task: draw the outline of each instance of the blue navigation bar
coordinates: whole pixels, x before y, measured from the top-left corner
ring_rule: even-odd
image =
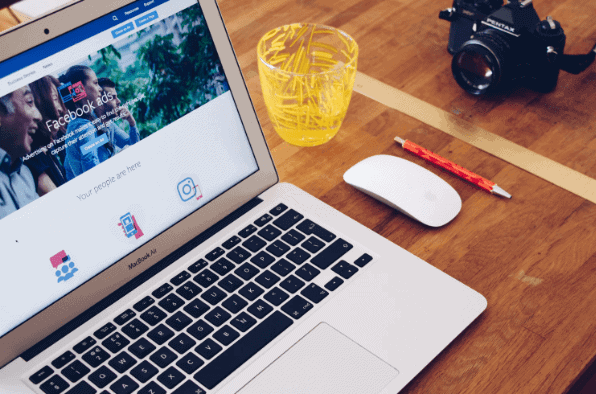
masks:
[[[20,54],[6,60],[0,63],[0,79],[54,54],[79,43],[91,37],[101,33],[121,24],[126,21],[135,18],[144,13],[160,5],[172,0],[138,0],[111,13],[90,22],[65,34]]]
[[[158,17],[157,11],[154,11],[137,19],[135,21],[136,26],[139,27],[157,19]]]
[[[132,22],[130,22],[125,25],[111,31],[113,37],[116,38],[122,35],[133,31],[134,30],[134,26]]]

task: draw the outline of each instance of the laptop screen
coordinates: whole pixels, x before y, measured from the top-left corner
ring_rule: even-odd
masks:
[[[0,284],[0,337],[98,274],[255,172],[258,167],[200,6],[195,0],[146,0],[137,1],[44,44],[0,63],[0,249],[2,264]]]

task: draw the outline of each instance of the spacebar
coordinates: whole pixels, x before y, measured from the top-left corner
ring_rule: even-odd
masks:
[[[285,330],[294,322],[280,311],[276,311],[263,321],[220,355],[196,374],[193,376],[197,381],[208,389],[212,389],[223,380]]]

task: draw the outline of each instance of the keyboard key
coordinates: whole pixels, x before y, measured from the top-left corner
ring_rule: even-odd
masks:
[[[185,375],[183,374],[174,367],[170,367],[160,375],[156,379],[163,384],[167,389],[172,389],[180,383],[185,379]]]
[[[267,226],[260,230],[257,234],[263,238],[268,241],[272,241],[280,235],[283,233],[280,230],[276,228],[271,225],[267,225]]]
[[[236,314],[246,306],[248,305],[248,302],[243,299],[239,296],[235,294],[233,294],[227,299],[221,305],[233,314]]]
[[[46,379],[53,373],[53,369],[49,366],[45,366],[37,372],[28,378],[34,384],[38,384],[45,380]]]
[[[282,311],[283,311],[292,317],[292,318],[297,319],[301,318],[304,314],[313,308],[313,304],[307,301],[300,296],[295,296],[289,301],[281,307]]]
[[[218,283],[219,286],[229,293],[232,293],[245,283],[233,274],[230,274],[224,278],[220,281]]]
[[[140,383],[146,383],[150,379],[157,374],[159,370],[151,363],[147,361],[144,361],[130,371],[130,374],[137,379]]]
[[[249,280],[259,273],[259,270],[251,264],[247,262],[243,264],[238,268],[234,271],[234,273],[243,279],[248,281]]]
[[[174,294],[170,294],[167,296],[158,303],[161,307],[167,311],[167,312],[172,313],[174,312],[185,304],[185,303],[181,298]]]
[[[341,276],[345,279],[348,279],[352,277],[358,270],[358,268],[349,264],[346,261],[342,260],[340,262],[335,265],[331,270],[335,272]]]
[[[320,251],[325,245],[325,243],[313,236],[311,236],[305,241],[301,244],[302,247],[308,251],[314,254]]]
[[[249,225],[245,228],[239,232],[239,234],[242,238],[246,238],[256,231],[257,231],[257,226],[256,228],[253,224]]]
[[[290,275],[289,277],[284,280],[280,283],[280,287],[292,294],[296,293],[297,291],[305,285],[305,282],[304,282],[298,278],[293,275]]]
[[[225,258],[220,258],[217,262],[212,264],[210,268],[214,271],[221,276],[223,276],[232,271],[236,266],[231,262]]]
[[[116,394],[129,394],[133,392],[139,388],[138,384],[128,376],[125,375],[118,380],[109,387]]]
[[[129,337],[134,340],[138,339],[141,335],[148,331],[149,328],[136,318],[121,328],[122,332]]]
[[[272,215],[277,216],[287,209],[287,206],[282,203],[281,203],[269,211]]]
[[[156,346],[154,345],[145,338],[141,338],[129,347],[128,350],[135,356],[140,359],[144,358],[156,349]]]
[[[94,331],[94,336],[100,340],[105,338],[111,333],[116,330],[116,326],[110,322],[109,322],[101,328],[95,332]]]
[[[254,355],[294,323],[292,320],[278,311],[277,311],[250,331],[211,362],[196,373],[194,377],[199,383],[208,389],[212,389],[247,361]]]
[[[354,247],[344,240],[339,238],[321,252],[311,260],[313,264],[322,269],[326,269],[346,253]]]
[[[318,269],[307,263],[296,271],[295,274],[307,282],[310,281],[320,274],[320,272]]]
[[[285,231],[292,227],[301,220],[303,219],[303,215],[300,214],[291,208],[290,210],[286,212],[281,216],[273,222],[274,225]]]
[[[101,389],[105,387],[112,382],[118,377],[112,370],[105,366],[102,366],[90,375],[88,379],[96,386]]]
[[[185,271],[183,271],[181,272],[170,280],[170,284],[171,282],[174,286],[178,286],[186,281],[191,276],[189,272]]]
[[[115,333],[101,343],[102,345],[113,353],[117,353],[130,344],[130,341],[120,334],[119,333]]]
[[[330,242],[337,237],[336,236],[322,227],[308,219],[298,225],[296,228],[305,234],[310,235],[315,235],[319,238],[326,242]]]
[[[93,348],[88,352],[82,356],[82,359],[93,368],[96,368],[111,357],[106,351],[98,346]]]
[[[264,226],[266,224],[274,218],[272,216],[268,214],[265,214],[258,219],[253,223],[260,227]]]
[[[297,247],[285,256],[288,259],[297,265],[299,265],[311,257],[311,255],[310,254],[299,247]]]
[[[162,368],[166,367],[179,357],[174,352],[166,347],[162,347],[150,356],[150,360],[158,366],[158,367]]]
[[[193,299],[195,297],[202,292],[202,289],[192,281],[187,281],[187,282],[176,290],[176,293],[183,297],[184,299],[189,300]]]
[[[299,293],[314,303],[318,303],[324,299],[329,293],[317,285],[313,283],[311,283]]]
[[[242,332],[245,332],[253,326],[256,322],[257,321],[245,312],[243,312],[240,314],[231,321],[230,324]]]
[[[141,300],[133,305],[133,310],[134,308],[137,312],[141,312],[143,311],[150,306],[155,303],[155,301],[152,297],[148,296],[146,296]]]
[[[270,252],[272,254],[277,257],[280,257],[286,253],[292,248],[286,244],[282,241],[280,240],[276,240],[270,245],[265,249]]]
[[[331,291],[333,291],[339,287],[340,285],[344,283],[344,282],[341,278],[337,277],[336,277],[331,280],[325,285],[325,288]]]
[[[49,394],[61,394],[70,386],[64,379],[57,375],[54,375],[47,381],[40,386],[40,388],[44,393]]]
[[[251,262],[252,262],[259,267],[264,269],[265,268],[275,261],[275,258],[266,252],[262,251],[257,254],[251,258]]]
[[[256,282],[266,288],[270,288],[281,279],[278,276],[271,272],[267,270],[255,278]]]
[[[77,382],[90,372],[90,369],[78,360],[76,360],[61,371],[62,375],[66,377],[70,382],[75,383]]]
[[[215,342],[209,338],[200,344],[195,350],[199,355],[208,360],[209,360],[222,350],[222,347]]]
[[[250,251],[254,253],[255,253],[262,248],[268,244],[264,240],[257,236],[254,235],[242,243],[243,246]]]
[[[164,389],[155,382],[152,381],[144,387],[137,393],[140,394],[166,394],[166,390]]]
[[[285,276],[287,275],[294,270],[295,266],[293,264],[282,258],[276,263],[270,269],[281,276]]]
[[[163,297],[171,291],[173,290],[173,288],[169,283],[165,283],[157,289],[156,290],[152,292],[153,297],[159,299]]]
[[[221,301],[227,297],[227,294],[222,290],[216,286],[212,286],[212,287],[202,294],[201,297],[203,299],[213,306],[217,304]]]
[[[241,335],[236,331],[227,325],[226,325],[213,334],[213,338],[225,346],[229,345]]]
[[[147,336],[154,342],[159,345],[161,345],[174,336],[174,332],[164,325],[160,323],[160,325],[148,333]]]
[[[66,365],[70,362],[75,359],[76,356],[71,352],[67,351],[59,357],[52,361],[52,363],[51,363],[55,368],[60,369]]]
[[[192,348],[197,342],[184,333],[181,333],[167,344],[178,353],[183,354]]]
[[[192,374],[205,363],[197,356],[192,352],[190,352],[181,359],[176,363],[178,367],[188,374]]]
[[[256,299],[262,294],[263,294],[264,290],[257,285],[253,283],[249,283],[239,290],[238,293],[250,301],[254,301]]]
[[[117,324],[121,326],[133,318],[137,314],[132,310],[130,308],[115,318],[114,321]]]
[[[371,256],[366,253],[365,253],[355,261],[354,264],[361,268],[368,264],[373,259],[372,256]]]
[[[249,312],[256,317],[260,319],[264,318],[266,315],[270,313],[273,309],[271,306],[262,300],[259,299],[246,309]]]
[[[292,246],[295,246],[306,238],[303,234],[300,233],[293,229],[292,229],[287,232],[287,233],[283,235],[281,239],[286,242]]]
[[[85,381],[82,381],[74,387],[64,394],[93,394],[97,393],[97,390],[95,389]]]
[[[221,326],[224,323],[231,318],[231,315],[220,307],[216,307],[211,311],[204,316],[205,320],[217,327]]]
[[[188,380],[185,382],[172,393],[173,394],[206,394],[206,392],[192,381]]]
[[[225,253],[224,249],[217,247],[206,255],[206,259],[212,262],[214,261]]]
[[[199,320],[188,328],[187,332],[195,338],[200,341],[207,337],[210,333],[215,330],[209,324],[202,320]]]
[[[197,273],[204,268],[207,267],[208,263],[207,261],[203,259],[199,259],[198,261],[192,264],[188,267],[188,269],[191,273],[195,274]]]
[[[165,312],[156,306],[154,306],[145,312],[140,316],[142,320],[149,324],[149,325],[154,326],[163,320],[167,315]]]
[[[178,312],[166,320],[166,324],[171,327],[175,330],[177,331],[181,331],[182,330],[192,322],[192,319],[182,312]]]
[[[192,317],[197,318],[198,318],[208,311],[210,307],[202,301],[198,299],[193,300],[191,303],[184,307],[184,311],[191,315]]]
[[[208,269],[206,269],[192,279],[204,288],[206,288],[210,286],[216,282],[219,278],[217,275]]]
[[[92,337],[88,337],[83,340],[73,347],[73,349],[77,354],[81,354],[85,352],[98,343]]]
[[[237,264],[240,264],[251,256],[251,253],[249,252],[245,249],[240,246],[238,246],[228,253],[226,256],[231,260]]]
[[[138,362],[124,350],[123,352],[122,352],[107,363],[111,366],[111,367],[121,374],[125,372]]]
[[[276,306],[278,306],[282,304],[285,300],[289,298],[289,295],[280,289],[276,287],[264,295],[264,299]]]
[[[222,245],[224,248],[229,250],[241,242],[241,238],[240,238],[237,236],[232,236],[232,237],[223,243]]]

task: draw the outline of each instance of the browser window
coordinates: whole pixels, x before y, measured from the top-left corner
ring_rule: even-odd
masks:
[[[0,288],[0,337],[258,170],[257,164],[241,121],[222,66],[199,5],[193,0],[147,0],[136,2],[29,51],[0,63],[0,248],[4,264]],[[144,263],[142,258],[133,264]]]

